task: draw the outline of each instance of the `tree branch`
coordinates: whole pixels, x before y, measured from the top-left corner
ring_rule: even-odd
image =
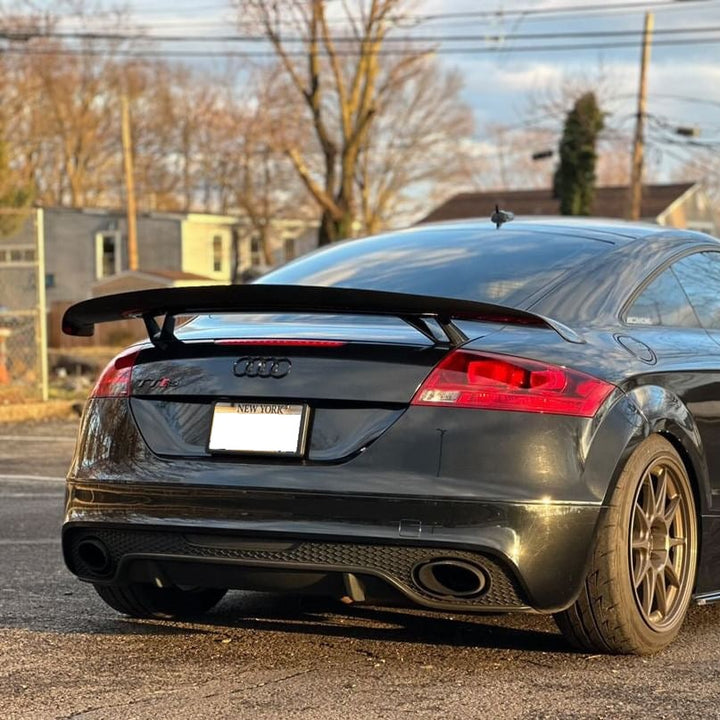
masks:
[[[325,210],[338,218],[342,216],[342,212],[331,196],[313,179],[307,166],[303,161],[300,154],[296,148],[287,148],[286,153],[292,162],[304,185],[320,205]]]

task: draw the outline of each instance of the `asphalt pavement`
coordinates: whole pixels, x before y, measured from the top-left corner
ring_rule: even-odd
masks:
[[[650,658],[612,657],[576,653],[570,650],[549,618],[537,616],[470,617],[345,605],[335,602],[233,592],[199,623],[128,620],[103,605],[91,587],[74,579],[63,567],[59,539],[63,500],[63,478],[72,454],[76,422],[55,421],[0,426],[0,720],[80,719],[85,720],[146,720],[205,718],[302,719],[349,718],[365,719],[578,718],[720,718],[720,607],[693,608],[679,639],[666,652]]]

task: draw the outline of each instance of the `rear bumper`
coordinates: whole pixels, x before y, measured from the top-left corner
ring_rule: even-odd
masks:
[[[642,427],[642,417],[622,398],[593,419],[507,412],[475,413],[413,406],[362,451],[341,462],[280,461],[230,457],[185,457],[154,454],[139,432],[126,400],[93,400],[86,413],[75,458],[69,474],[63,543],[67,566],[81,578],[95,582],[123,582],[140,577],[188,584],[251,587],[244,579],[263,570],[280,577],[279,590],[295,587],[281,580],[299,574],[344,577],[354,574],[380,579],[414,603],[451,610],[536,610],[550,613],[571,606],[581,589],[595,534],[610,489]],[[488,589],[468,601],[455,598],[450,603],[423,595],[414,581],[418,563],[440,558],[471,560],[489,576]],[[78,561],[78,540],[108,530],[122,531],[109,549],[109,570],[93,576]],[[511,588],[512,594],[490,595],[500,584]],[[257,545],[282,543],[257,556]]]
[[[253,587],[260,570],[295,579],[278,589],[290,589],[301,574],[309,580],[334,576],[347,585],[348,575],[379,579],[413,603],[436,609],[475,611],[521,610],[556,611],[573,603],[582,584],[601,505],[586,503],[511,503],[364,495],[338,495],[308,492],[255,490],[232,488],[68,481],[63,547],[67,567],[82,579],[95,582],[159,581],[212,586]],[[471,598],[444,598],[427,593],[417,581],[417,568],[427,562],[448,557],[480,567],[489,580],[484,591]],[[91,568],[83,559],[79,544],[97,539],[107,551],[107,566]]]

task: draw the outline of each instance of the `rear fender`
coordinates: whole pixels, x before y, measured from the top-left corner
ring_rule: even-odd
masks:
[[[651,434],[660,434],[670,441],[683,459],[696,492],[696,500],[699,504],[700,514],[706,514],[711,503],[711,493],[708,470],[701,436],[694,419],[687,407],[677,395],[664,388],[653,385],[644,385],[627,392],[627,398],[635,406],[642,417],[643,421],[628,442],[620,468],[640,443]],[[615,485],[613,481],[605,499],[607,503]]]
[[[628,391],[599,420],[587,442],[589,447],[585,465],[585,482],[598,498],[603,498],[602,507],[592,532],[595,537],[620,476],[631,455],[646,438],[655,433],[662,435],[672,443],[685,463],[696,491],[696,501],[702,515],[710,503],[710,485],[700,434],[692,416],[678,396],[661,387],[646,385]],[[573,555],[567,555],[576,562],[567,584],[566,607],[576,600],[589,567],[594,539]],[[525,577],[543,569],[540,567],[523,570]],[[537,578],[536,583],[540,590],[541,600],[545,587],[541,579]]]

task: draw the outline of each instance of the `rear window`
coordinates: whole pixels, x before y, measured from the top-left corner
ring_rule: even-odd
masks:
[[[299,259],[272,272],[260,279],[260,283],[332,286],[454,297],[518,307],[526,300],[557,279],[563,273],[612,248],[611,243],[579,237],[503,227],[502,229],[420,229],[340,243]]]

